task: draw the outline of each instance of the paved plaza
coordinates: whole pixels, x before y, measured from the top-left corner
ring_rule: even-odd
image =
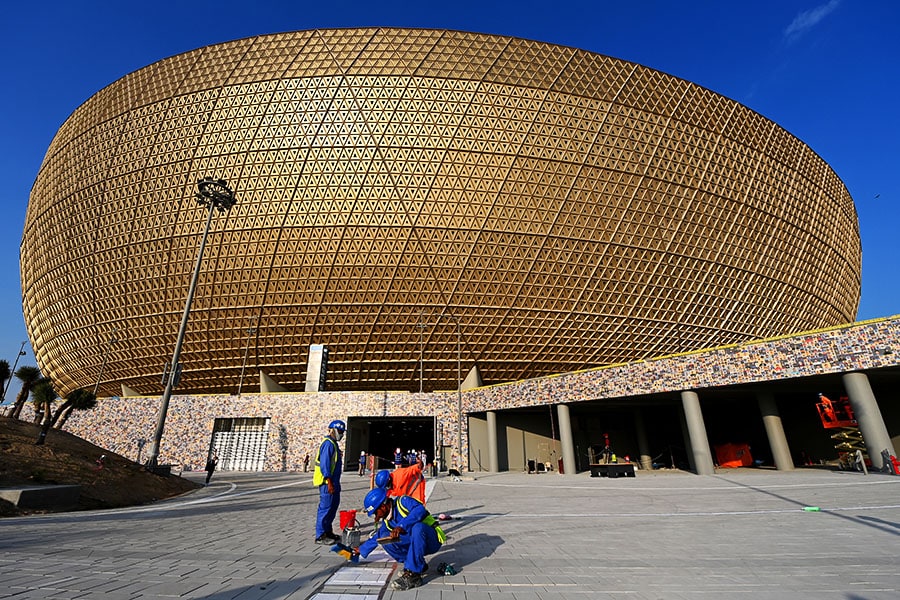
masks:
[[[389,586],[395,566],[382,552],[354,566],[312,541],[317,494],[307,473],[216,473],[211,486],[156,505],[128,509],[0,519],[0,598],[129,600],[149,598],[339,600],[406,598],[424,600],[653,599],[695,599],[764,598],[868,600],[900,598],[900,476],[801,469],[796,471],[730,470],[703,477],[681,472],[641,472],[633,479],[590,478],[589,474],[482,474],[459,481],[444,476],[429,481],[428,509],[455,517],[443,524],[449,540],[439,553],[428,558],[431,567],[424,586],[410,591],[392,591]],[[360,508],[369,480],[345,473],[342,508]],[[444,561],[459,571],[454,575],[437,575],[434,567]],[[361,516],[364,536],[371,532],[371,519]],[[202,480],[202,472],[184,476]]]

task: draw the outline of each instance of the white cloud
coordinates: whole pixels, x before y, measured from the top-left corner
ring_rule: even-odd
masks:
[[[841,0],[829,0],[828,2],[810,10],[802,12],[796,16],[792,23],[786,28],[784,33],[787,38],[796,38],[800,36],[823,20],[826,16],[835,10],[839,5]]]

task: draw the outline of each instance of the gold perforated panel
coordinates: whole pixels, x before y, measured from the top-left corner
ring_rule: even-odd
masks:
[[[771,121],[709,90],[635,64],[569,48],[505,37],[430,30],[348,29],[270,35],[211,46],[160,61],[110,84],[76,110],[54,138],[33,188],[22,241],[21,260],[25,318],[39,365],[64,393],[102,381],[101,393],[118,394],[120,382],[143,394],[160,394],[162,366],[171,356],[206,213],[193,199],[198,178],[224,178],[235,189],[239,204],[213,221],[182,356],[184,372],[178,392],[235,392],[246,355],[245,392],[256,389],[259,369],[288,389],[303,390],[309,343],[330,347],[329,389],[420,389],[455,389],[459,356],[464,374],[476,362],[487,382],[507,381],[840,324],[853,320],[859,299],[861,250],[854,205],[839,177],[810,149]]]

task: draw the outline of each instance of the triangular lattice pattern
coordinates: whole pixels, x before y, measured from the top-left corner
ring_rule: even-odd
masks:
[[[239,204],[213,221],[182,356],[184,371],[178,392],[228,392],[255,388],[260,370],[288,389],[303,390],[309,343],[329,346],[328,389],[455,389],[458,374],[476,365],[490,383],[667,354],[852,321],[860,294],[860,243],[854,204],[840,179],[811,149],[760,114],[708,90],[643,66],[570,48],[519,39],[449,31],[365,28],[274,34],[211,46],[160,61],[107,86],[74,111],[50,145],[30,198],[21,251],[24,314],[39,365],[63,393],[101,381],[102,393],[115,394],[122,384],[145,394],[160,394],[162,366],[170,358],[207,213],[193,199],[199,177],[225,178],[235,189]]]

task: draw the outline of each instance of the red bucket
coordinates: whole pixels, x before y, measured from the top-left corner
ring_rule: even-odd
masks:
[[[341,510],[339,513],[339,519],[340,529],[342,530],[349,526],[353,526],[356,522],[356,518],[357,510]]]

